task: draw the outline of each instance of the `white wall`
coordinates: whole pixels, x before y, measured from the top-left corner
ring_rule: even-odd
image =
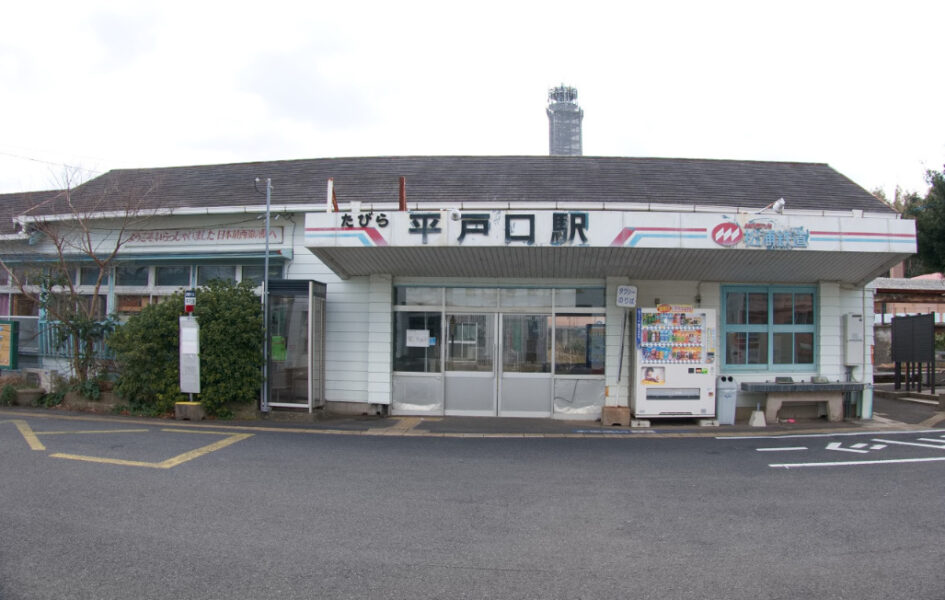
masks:
[[[299,232],[295,237],[294,256],[285,275],[291,279],[312,279],[327,284],[326,311],[325,378],[325,399],[329,402],[369,402],[368,386],[369,340],[370,324],[369,318],[371,285],[369,278],[364,277],[342,280],[329,269],[304,246],[303,233]]]
[[[326,401],[389,404],[391,391],[392,299],[392,279],[388,276],[373,276],[341,280],[304,247],[302,231],[299,227],[294,244],[295,256],[286,275],[291,278],[314,279],[328,284],[326,348]],[[717,282],[636,280],[628,277],[611,277],[606,280],[607,296],[606,405],[628,407],[635,335],[635,312],[616,307],[616,288],[620,285],[635,285],[638,289],[638,306],[650,307],[660,303],[690,304],[721,311],[721,284]],[[820,374],[832,381],[843,380],[847,374],[843,362],[842,315],[851,312],[864,315],[864,324],[872,324],[872,296],[858,288],[842,288],[836,282],[819,282],[818,287],[819,328],[817,332],[818,355],[815,372],[808,373],[786,372],[732,373],[738,383],[745,381],[769,381],[778,376],[789,376],[797,380]],[[864,365],[853,370],[854,380],[870,382],[872,378],[869,350],[873,342],[872,327],[865,327]],[[763,395],[739,393],[738,406],[751,406],[763,401]],[[864,417],[871,417],[871,391],[863,397]],[[716,341],[718,370],[722,372],[721,339]],[[623,366],[620,362],[621,343],[627,344],[623,347]],[[428,282],[443,286],[443,279]],[[479,283],[495,283],[499,280],[487,279]],[[626,313],[628,326],[623,327]]]

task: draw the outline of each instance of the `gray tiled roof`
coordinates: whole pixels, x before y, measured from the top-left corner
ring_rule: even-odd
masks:
[[[0,194],[0,235],[16,233],[13,218],[30,211],[32,209],[39,211],[53,203],[63,193],[58,190],[29,192],[5,194]]]
[[[146,169],[113,170],[74,189],[73,199],[98,210],[121,209],[144,197],[147,205],[160,208],[264,205],[264,197],[254,189],[254,177],[273,179],[273,205],[324,203],[328,178],[333,178],[338,202],[397,203],[399,176],[406,176],[407,201],[449,204],[461,202],[624,202],[760,208],[780,198],[785,198],[788,209],[889,211],[893,210],[826,164],[692,159],[535,156],[423,156],[312,159]],[[47,204],[41,211],[56,210]]]

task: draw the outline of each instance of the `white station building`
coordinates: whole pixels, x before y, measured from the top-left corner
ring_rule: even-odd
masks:
[[[397,414],[525,416],[598,420],[604,406],[632,408],[646,376],[638,310],[661,307],[672,314],[711,310],[696,342],[671,332],[663,364],[696,364],[706,376],[731,376],[735,382],[762,382],[784,377],[870,383],[873,297],[867,283],[916,251],[914,225],[826,164],[770,162],[549,156],[545,157],[409,157],[326,159],[112,171],[71,191],[76,202],[96,199],[101,229],[107,230],[120,207],[139,190],[148,188],[151,216],[135,230],[119,256],[107,288],[109,312],[129,315],[166,295],[216,277],[261,281],[265,253],[265,198],[256,190],[255,178],[271,179],[269,258],[273,292],[293,299],[274,302],[272,405]],[[5,242],[28,262],[52,251],[30,237],[30,221],[70,217],[51,209],[56,192],[0,196],[13,215],[3,225]],[[2,279],[0,313],[25,322],[21,331],[43,331],[43,317]],[[21,364],[52,368],[58,360],[37,335],[21,334]],[[869,385],[857,400],[860,417],[871,417]],[[863,341],[857,357],[845,351],[845,340],[854,333]],[[860,315],[860,332],[846,331],[842,324],[848,314]],[[758,395],[739,392],[738,406],[754,407]],[[664,390],[681,386],[664,367]]]
[[[463,415],[593,419],[611,415],[716,417],[715,383],[720,376],[736,386],[789,378],[796,382],[855,382],[864,389],[852,399],[856,416],[871,418],[873,292],[865,285],[916,251],[915,225],[829,166],[810,163],[574,156],[580,152],[580,130],[552,138],[552,156],[456,156],[340,158],[111,171],[70,191],[72,200],[103,235],[116,231],[119,215],[132,203],[148,216],[129,231],[106,287],[108,312],[128,316],[171,293],[217,278],[262,282],[264,263],[270,264],[270,381],[266,399],[275,411],[283,408],[402,415]],[[31,233],[36,220],[75,218],[61,203],[62,191],[0,195],[0,230],[8,263],[50,260],[55,250]],[[45,317],[0,276],[0,318],[20,321],[20,364],[40,368],[61,368],[61,356],[44,337]],[[571,106],[574,94],[557,94],[549,110],[550,120],[578,127],[583,113]],[[765,400],[763,394],[738,389],[736,405],[749,410]],[[87,257],[76,255],[76,280],[91,294],[82,264]],[[269,207],[259,182],[272,183]]]

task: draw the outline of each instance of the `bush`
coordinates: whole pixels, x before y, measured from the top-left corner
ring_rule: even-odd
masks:
[[[201,393],[197,396],[209,416],[229,416],[227,405],[255,402],[258,397],[262,378],[262,312],[260,299],[254,294],[252,284],[214,281],[196,291],[195,315],[200,326],[200,355]],[[179,390],[179,317],[184,314],[183,292],[178,292],[158,304],[148,306],[109,336],[109,345],[115,352],[119,375],[114,390],[137,411],[159,414],[173,411],[175,402],[188,400]]]
[[[12,406],[15,402],[17,398],[17,389],[11,384],[5,384],[0,391],[0,406]]]

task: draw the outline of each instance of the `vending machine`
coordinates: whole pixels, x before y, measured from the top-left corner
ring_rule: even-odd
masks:
[[[712,418],[716,415],[715,383],[716,375],[716,313],[714,309],[695,308],[689,305],[660,305],[655,308],[637,308],[636,333],[635,388],[632,397],[633,412],[636,418],[677,417]]]

